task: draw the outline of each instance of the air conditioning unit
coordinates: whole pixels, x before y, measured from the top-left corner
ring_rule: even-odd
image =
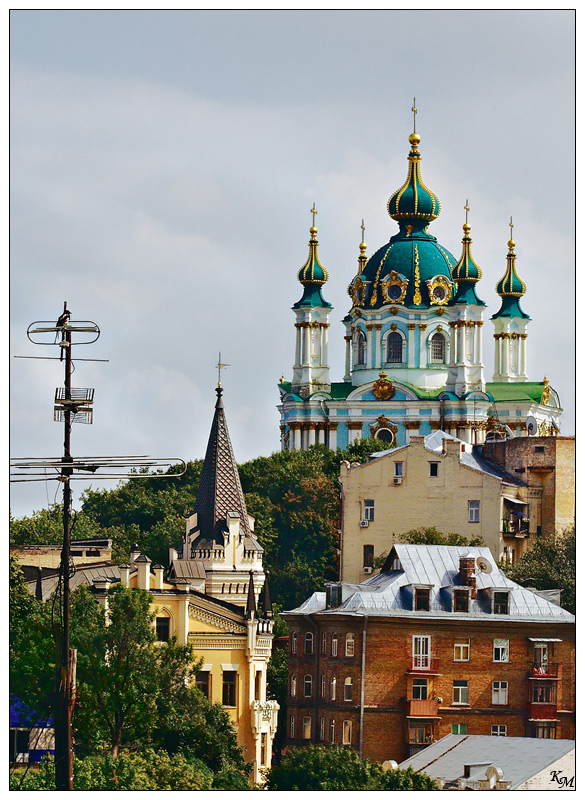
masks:
[[[365,574],[371,574],[373,571],[373,567],[369,566],[367,566],[363,568]]]
[[[394,480],[393,478],[394,485],[401,485],[403,480],[403,477],[399,476],[401,477],[394,477]]]
[[[369,520],[366,519],[362,519],[360,522],[360,526],[364,528],[369,526]]]

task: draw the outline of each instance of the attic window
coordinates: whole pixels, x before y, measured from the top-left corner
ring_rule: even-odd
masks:
[[[453,595],[453,608],[454,612],[468,612],[469,598],[469,593],[465,590],[454,590]]]
[[[430,611],[430,589],[426,588],[415,588],[415,610]]]
[[[493,614],[509,614],[509,593],[507,592],[496,591],[493,595]]]

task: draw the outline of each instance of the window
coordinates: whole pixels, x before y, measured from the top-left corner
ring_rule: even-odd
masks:
[[[261,699],[262,674],[261,671],[255,671],[255,700],[260,701]]]
[[[333,743],[335,742],[335,720],[331,718],[329,727],[330,729],[330,742]]]
[[[402,336],[398,333],[394,331],[387,336],[386,343],[386,361],[390,363],[402,363],[402,355],[403,343]]]
[[[508,602],[509,598],[508,592],[499,592],[495,591],[493,595],[493,614],[509,614],[508,606]]]
[[[363,564],[364,568],[373,568],[374,564],[374,545],[363,545]]]
[[[413,654],[412,663],[414,669],[426,669],[430,668],[431,636],[413,636]]]
[[[404,473],[404,462],[394,462],[394,477],[403,477]]]
[[[319,737],[320,741],[324,741],[325,739],[325,719],[326,718],[322,717],[320,718],[320,722]]]
[[[509,662],[509,639],[495,639],[493,643],[493,662]]]
[[[462,638],[463,639],[455,639],[454,644],[454,661],[470,661],[470,640]]]
[[[170,635],[170,618],[166,617],[156,617],[156,628],[157,640],[160,642],[168,642]]]
[[[507,736],[507,725],[502,725],[497,724],[491,726],[491,736]]]
[[[366,354],[367,350],[366,341],[366,337],[363,331],[358,331],[356,335],[355,344],[356,342],[356,365],[366,365]]]
[[[304,655],[313,655],[313,644],[314,638],[312,632],[306,632],[304,639]]]
[[[535,453],[539,453],[543,454],[545,450],[543,446],[536,446],[535,449]]]
[[[452,729],[451,734],[467,735],[467,723],[452,723]]]
[[[321,696],[324,700],[325,699],[326,693],[326,679],[325,675],[321,675]]]
[[[532,724],[532,738],[555,739],[556,737],[556,722],[539,722]]]
[[[297,633],[293,632],[291,635],[290,645],[291,649],[291,654],[294,654],[293,655],[297,653]]]
[[[412,684],[412,700],[428,700],[428,680],[425,678],[413,678]]]
[[[364,499],[364,519],[370,521],[374,521],[374,504],[375,506],[374,500],[370,499]]]
[[[326,632],[322,632],[321,649],[321,653],[322,655],[326,655],[327,649],[327,636]]]
[[[309,699],[312,695],[312,675],[304,675],[304,697]]]
[[[338,643],[337,633],[336,635],[335,632],[332,636],[331,643],[331,656],[336,657],[337,657]]]
[[[10,755],[10,761],[21,761],[24,754],[28,754],[30,749],[30,731],[21,729],[10,729],[9,735]]]
[[[351,743],[352,726],[352,722],[348,720],[343,720],[342,743],[345,745],[350,745]]]
[[[291,715],[290,720],[289,728],[290,732],[290,738],[294,740],[295,734],[295,723],[294,716]]]
[[[432,741],[432,728],[431,723],[419,722],[410,722],[409,727],[409,744],[430,744]]]
[[[237,673],[234,671],[224,671],[223,674],[222,699],[223,706],[236,707],[236,677]]]
[[[297,687],[297,679],[296,675],[292,675],[290,681],[290,691],[291,697],[296,697]]]
[[[199,671],[196,675],[196,686],[209,701],[210,698],[210,671]]]
[[[436,332],[430,339],[431,349],[431,361],[437,363],[445,363],[445,340],[441,333]]]
[[[375,438],[388,443],[391,444],[394,442],[395,437],[393,432],[388,428],[381,428],[375,433]]]
[[[438,475],[439,462],[429,462],[429,476],[432,477],[437,477]]]
[[[348,657],[354,657],[354,647],[355,641],[353,632],[346,635],[345,646],[345,655]]]
[[[531,703],[544,703],[551,704],[556,703],[556,683],[542,682],[534,681],[531,686]]]
[[[330,681],[330,700],[335,700],[336,698],[336,677],[332,677]]]
[[[353,685],[351,675],[345,679],[344,686],[344,701],[353,701]]]
[[[303,719],[302,734],[302,738],[306,740],[311,739],[311,717],[307,716],[304,716]]]
[[[508,705],[508,681],[492,681],[492,704],[497,705]]]
[[[471,523],[479,523],[480,519],[480,500],[468,500],[468,521]]]
[[[426,611],[430,611],[430,589],[426,588],[415,588],[415,610],[419,611],[421,610]]]
[[[465,705],[469,704],[468,681],[466,680],[453,680],[453,705]]]
[[[533,660],[536,664],[541,665],[547,665],[549,658],[548,643],[543,643],[539,642],[534,644]]]
[[[267,733],[261,733],[260,752],[260,766],[266,766],[267,739]]]
[[[468,612],[469,608],[469,595],[467,590],[456,589],[453,593],[453,608],[454,612]]]

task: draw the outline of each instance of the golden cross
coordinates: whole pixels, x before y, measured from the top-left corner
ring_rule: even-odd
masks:
[[[510,238],[512,238],[513,228],[512,215],[510,218],[509,228],[510,226]]]
[[[412,106],[411,110],[413,113],[413,132],[416,133],[416,116],[417,112],[416,105],[416,98],[413,98],[413,108]]]
[[[465,221],[467,225],[468,223],[468,213],[470,209],[468,205],[468,200],[466,200],[466,204],[464,207],[464,208],[466,212],[466,219]]]
[[[231,365],[222,363],[221,358],[221,353],[219,353],[218,364],[216,365],[218,369],[218,386],[221,386],[220,378],[221,374],[221,369],[222,369],[227,367]]]
[[[365,232],[365,226],[363,218],[361,227],[362,233],[362,243],[364,242]]]
[[[315,202],[313,205],[313,207],[310,212],[313,216],[313,220],[312,224],[314,228],[315,226],[315,215],[318,213],[315,206]]]

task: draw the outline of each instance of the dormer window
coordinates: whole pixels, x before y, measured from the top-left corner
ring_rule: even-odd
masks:
[[[461,589],[455,589],[453,592],[453,612],[468,612],[469,608],[469,595],[468,591]]]
[[[500,591],[494,591],[493,596],[493,614],[499,614],[504,615],[509,614],[509,593]]]
[[[415,611],[430,611],[430,588],[421,588],[417,587],[415,590]]]

